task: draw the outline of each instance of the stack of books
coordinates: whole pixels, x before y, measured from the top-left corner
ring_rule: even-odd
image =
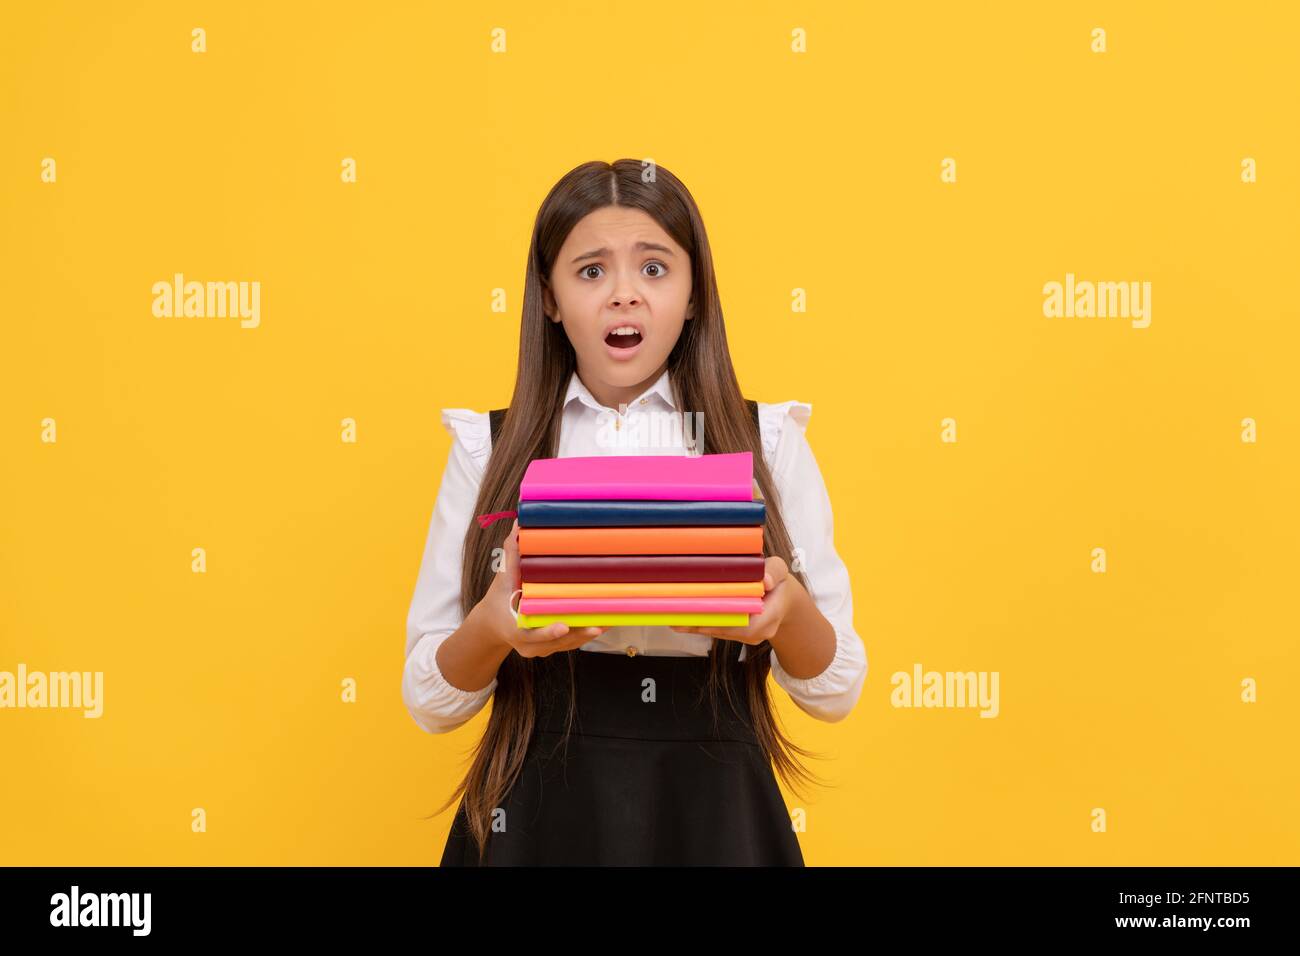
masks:
[[[764,572],[763,539],[765,505],[753,476],[752,452],[693,456],[608,456],[537,459],[530,463],[521,482],[518,510],[521,587],[519,626],[532,629],[563,620],[569,627],[643,625],[743,627],[762,610]]]

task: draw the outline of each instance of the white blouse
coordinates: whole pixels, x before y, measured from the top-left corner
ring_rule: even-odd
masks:
[[[463,547],[491,448],[489,413],[460,408],[441,409],[441,421],[453,437],[433,511],[407,624],[402,698],[418,725],[430,733],[445,733],[463,725],[481,710],[497,686],[496,678],[479,690],[463,690],[447,682],[436,665],[436,648],[463,623],[459,603]],[[867,672],[866,648],[854,628],[849,572],[833,547],[831,502],[805,433],[812,405],[791,400],[778,404],[758,403],[763,454],[774,478],[793,548],[802,549],[803,570],[816,606],[834,627],[838,644],[832,661],[822,673],[802,680],[785,673],[774,651],[770,657],[772,678],[802,710],[821,721],[836,722],[848,715],[859,698]],[[616,454],[686,454],[680,429],[637,427],[639,416],[652,409],[676,412],[668,371],[623,411],[602,406],[574,372],[564,402],[558,457]],[[717,637],[679,633],[666,626],[615,626],[583,646],[581,651],[625,653],[630,646],[643,655],[706,655]],[[617,417],[616,427],[627,436],[610,443],[611,425]],[[739,656],[743,660],[749,647],[743,644]]]

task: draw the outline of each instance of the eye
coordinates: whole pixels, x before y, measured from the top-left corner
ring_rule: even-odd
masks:
[[[643,267],[643,271],[647,268],[654,268],[656,271],[648,275],[651,278],[659,278],[666,274],[668,268],[663,263],[657,260],[652,260]],[[604,270],[601,266],[594,263],[584,267],[579,273],[579,276],[585,279],[594,279],[600,277],[590,275],[590,270]]]

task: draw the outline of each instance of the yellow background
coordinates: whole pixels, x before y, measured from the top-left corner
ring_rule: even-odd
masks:
[[[1297,399],[1297,20],[1284,4],[917,4],[593,3],[454,5],[29,3],[8,12],[0,38],[0,248],[4,338],[0,353],[0,670],[104,670],[104,717],[63,710],[1,711],[0,864],[436,864],[452,814],[423,820],[447,795],[487,714],[446,737],[423,734],[399,699],[405,617],[448,444],[439,408],[504,406],[512,388],[526,244],[539,202],[559,176],[585,160],[652,157],[681,177],[699,201],[713,246],[734,359],[746,397],[814,404],[808,437],[825,473],[871,670],[858,708],[843,724],[820,724],[777,696],[793,738],[834,758],[812,765],[836,783],[807,802],[809,864],[1297,864]],[[1152,282],[1152,324],[1044,318],[1041,286],[1069,272],[1081,279]],[[262,323],[153,317],[151,284],[181,271],[190,279],[262,282]],[[890,674],[925,669],[999,671],[1002,714],[892,708]],[[942,157],[957,159],[958,183],[939,182]],[[57,419],[58,444],[39,442],[42,418]],[[208,573],[191,573],[191,548],[207,548]],[[358,444],[340,442],[342,418],[358,420]],[[507,29],[507,53],[490,53],[491,28]],[[508,314],[489,311],[493,288],[508,290]],[[1109,572],[1091,573],[1092,548],[1107,548]],[[206,28],[208,53],[191,53],[191,28]],[[1240,702],[1244,677],[1258,680],[1259,703]],[[358,184],[339,181],[346,156],[358,159]],[[1240,182],[1244,156],[1258,160],[1258,183]],[[42,158],[57,159],[58,183],[40,182]],[[358,703],[339,701],[344,677],[358,680]],[[939,442],[943,418],[957,420],[958,443]],[[790,312],[793,288],[808,290],[807,314]],[[1108,832],[1091,832],[1091,808],[1107,809]],[[1242,418],[1258,421],[1258,443],[1240,441]],[[193,807],[207,809],[208,832],[190,832]],[[790,52],[793,28],[807,29],[807,54]],[[1096,26],[1107,29],[1108,52],[1089,51]]]

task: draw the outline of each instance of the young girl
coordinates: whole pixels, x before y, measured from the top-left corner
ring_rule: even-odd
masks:
[[[854,630],[849,575],[832,542],[832,511],[825,485],[804,433],[812,407],[804,402],[756,403],[743,398],[731,363],[709,244],[695,201],[680,181],[660,165],[647,177],[641,161],[581,164],[556,183],[537,214],[527,264],[516,383],[508,411],[442,410],[442,421],[453,437],[407,622],[403,699],[419,726],[432,733],[451,732],[496,698],[467,776],[437,813],[461,798],[440,865],[613,864],[804,865],[801,851],[773,771],[774,763],[785,781],[816,779],[791,754],[811,756],[777,728],[767,674],[803,710],[822,721],[841,721],[859,699],[867,668],[864,645]],[[711,454],[751,450],[754,473],[765,501],[763,609],[746,627],[519,628],[513,599],[521,584],[517,521],[509,524],[525,468],[535,458],[628,454]],[[685,422],[677,428],[644,428],[673,416]]]

